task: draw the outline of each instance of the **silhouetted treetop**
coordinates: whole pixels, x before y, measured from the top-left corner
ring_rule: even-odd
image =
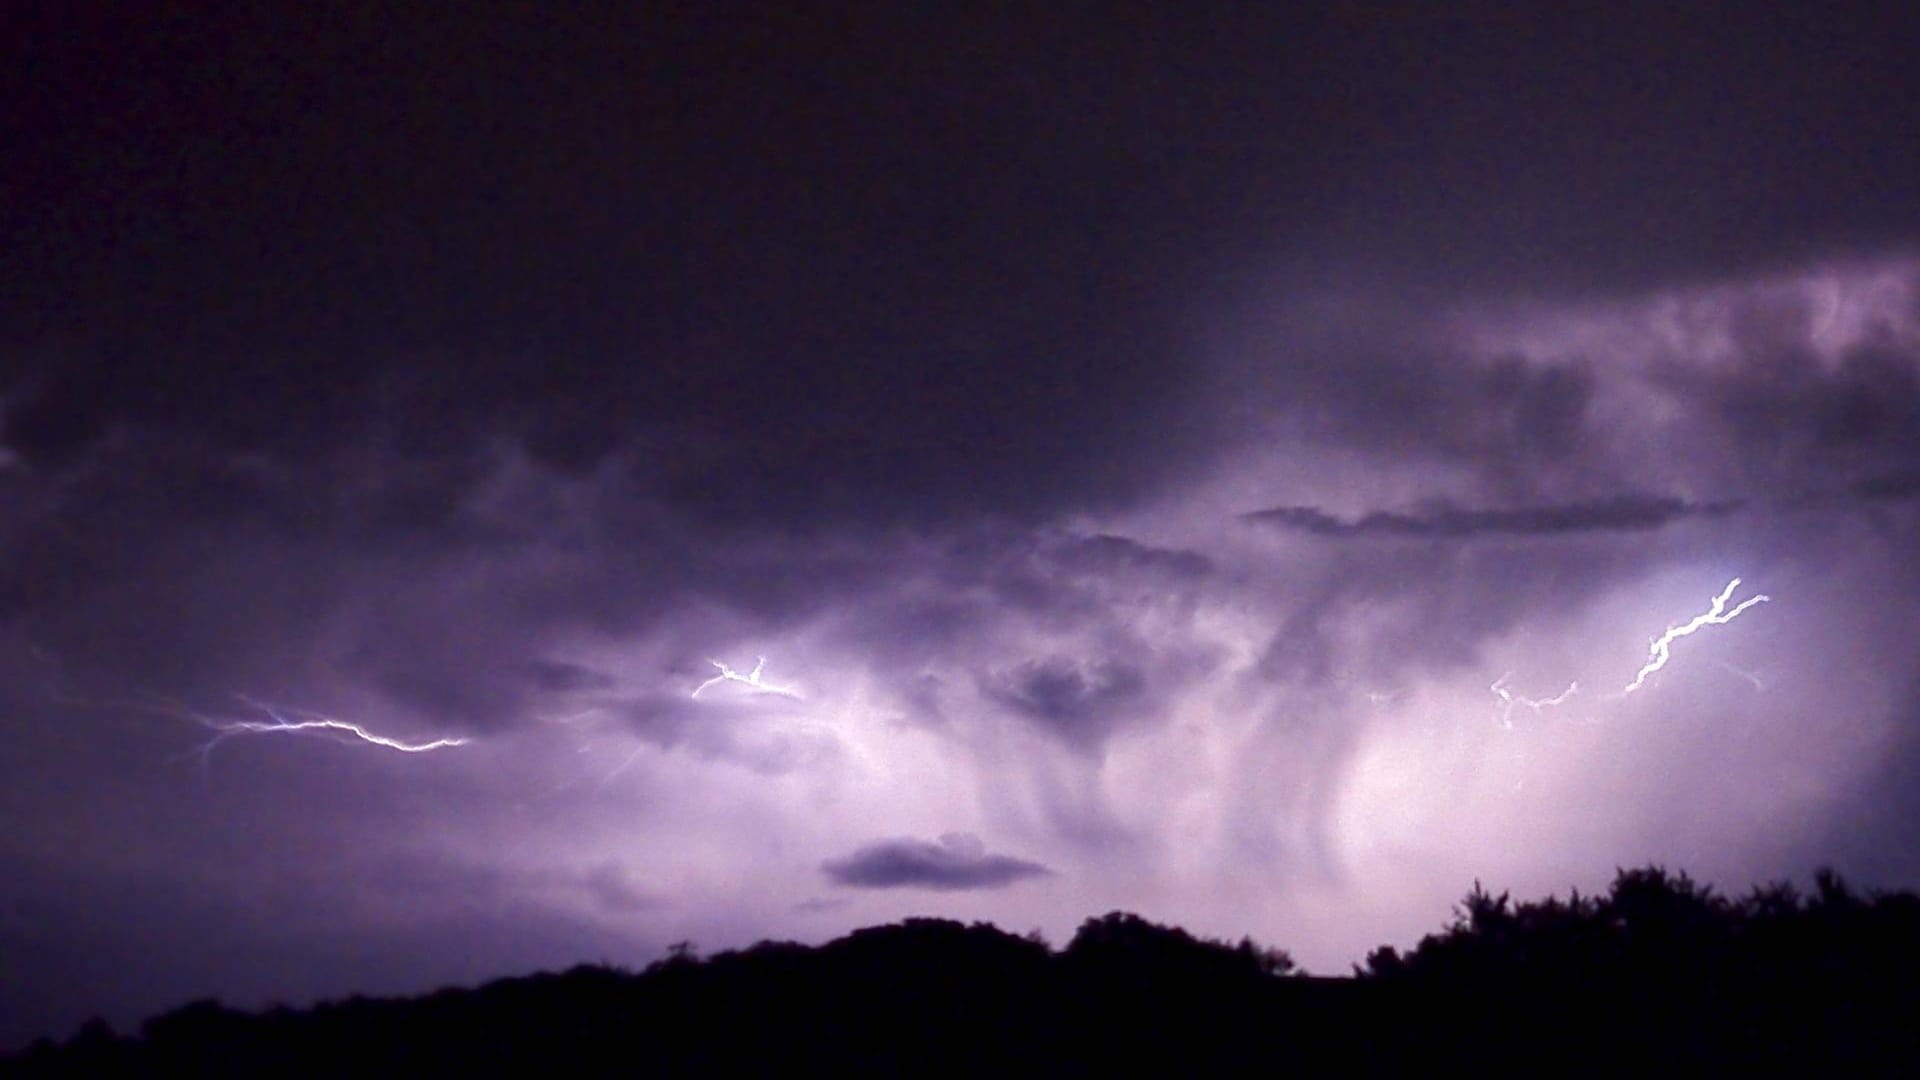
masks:
[[[1625,1070],[1910,1075],[1920,1056],[1920,898],[1908,893],[1861,896],[1828,871],[1806,892],[1776,881],[1733,899],[1658,866],[1619,871],[1605,894],[1517,902],[1476,882],[1447,926],[1409,951],[1374,949],[1352,979],[1293,977],[1290,956],[1247,939],[1229,945],[1120,911],[1085,920],[1064,950],[984,924],[923,917],[857,931],[820,946],[768,941],[704,958],[686,941],[638,974],[597,964],[406,999],[361,998],[251,1014],[202,999],[147,1021],[130,1039],[93,1020],[62,1046],[44,1041],[0,1064],[0,1073],[22,1076],[657,1075],[1254,1075],[1394,1075],[1445,1069],[1616,1076]]]

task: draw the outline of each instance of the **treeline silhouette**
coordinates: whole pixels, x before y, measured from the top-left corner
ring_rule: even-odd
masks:
[[[1474,886],[1449,926],[1406,953],[1381,947],[1347,978],[1301,977],[1284,950],[1205,939],[1119,912],[1086,921],[1063,950],[982,924],[923,918],[864,930],[817,947],[772,941],[702,959],[686,944],[638,974],[594,965],[404,999],[343,1001],[249,1014],[203,1000],[146,1021],[137,1037],[121,1037],[94,1020],[61,1046],[44,1040],[4,1063],[15,1076],[662,1075],[1204,1075],[1256,1073],[1407,1075],[1458,1066],[1500,1073],[1599,1075],[1638,1070],[1773,1074],[1793,1068],[1846,1076],[1920,1073],[1920,898],[1909,892],[1860,895],[1824,870],[1807,894],[1784,882],[1725,898],[1681,875],[1652,867],[1621,871],[1604,895],[1517,903]]]

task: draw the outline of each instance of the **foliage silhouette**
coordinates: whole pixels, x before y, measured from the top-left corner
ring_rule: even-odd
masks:
[[[1809,893],[1774,882],[1732,899],[1658,866],[1619,871],[1606,894],[1518,902],[1474,884],[1447,927],[1405,952],[1382,946],[1349,979],[1299,976],[1284,950],[1209,940],[1120,911],[1086,921],[1063,950],[986,925],[925,918],[861,930],[818,947],[770,941],[703,959],[685,942],[638,974],[599,964],[391,1001],[362,998],[251,1014],[201,1000],[147,1021],[133,1038],[92,1020],[62,1046],[44,1040],[0,1065],[11,1076],[221,1076],[623,1074],[1045,1075],[1319,1073],[1398,1075],[1451,1067],[1582,1075],[1616,1074],[1624,1069],[1909,1074],[1920,1055],[1920,901],[1911,892],[1863,896],[1824,870]]]

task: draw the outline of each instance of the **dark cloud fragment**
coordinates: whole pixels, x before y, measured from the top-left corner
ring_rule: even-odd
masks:
[[[1815,343],[1815,314],[1807,297],[1752,299],[1733,313],[1728,332],[1739,362],[1704,370],[1676,363],[1655,369],[1655,381],[1677,399],[1694,404],[1694,414],[1714,425],[1741,469],[1755,484],[1832,487],[1837,475],[1874,476],[1920,472],[1920,349],[1884,325],[1836,357],[1825,356]]]
[[[1739,501],[1696,503],[1669,497],[1625,495],[1602,500],[1506,509],[1476,509],[1442,508],[1422,513],[1375,511],[1350,521],[1308,506],[1283,506],[1245,514],[1246,521],[1324,537],[1395,537],[1457,539],[1484,535],[1541,536],[1603,532],[1637,532],[1658,529],[1689,518],[1722,516],[1744,509]]]
[[[1920,498],[1920,471],[1889,474],[1867,478],[1856,483],[1851,490],[1857,497],[1870,501],[1893,501]]]
[[[1147,674],[1138,665],[1107,659],[1085,664],[1060,657],[1026,662],[1009,671],[988,674],[981,679],[983,693],[1071,745],[1083,749],[1096,748],[1139,709],[1149,694]]]
[[[1454,340],[1454,332],[1403,300],[1362,290],[1342,294],[1302,285],[1299,298],[1283,303],[1259,296],[1234,316],[1236,328],[1227,334],[1214,359],[1216,404],[1222,424],[1236,417],[1247,425],[1241,437],[1264,441],[1274,437],[1343,447],[1382,461],[1426,460],[1464,464],[1483,471],[1517,494],[1536,487],[1543,473],[1580,468],[1595,443],[1594,412],[1603,373],[1589,357],[1564,356],[1545,363],[1514,352],[1491,352]]]
[[[602,690],[611,687],[614,682],[611,676],[583,665],[546,659],[534,659],[523,666],[525,678],[538,690],[549,693],[565,693],[588,690]]]
[[[1086,573],[1114,575],[1129,572],[1164,575],[1176,579],[1195,579],[1204,577],[1214,570],[1214,560],[1196,551],[1164,548],[1144,544],[1126,537],[1109,534],[1095,534],[1058,546],[1053,557],[1062,567]]]
[[[825,862],[821,870],[837,885],[860,888],[918,887],[944,891],[1000,889],[1024,880],[1053,874],[1051,870],[1040,864],[1008,856],[988,854],[977,836],[950,833],[933,842],[902,838],[878,841],[864,846],[845,857]]]

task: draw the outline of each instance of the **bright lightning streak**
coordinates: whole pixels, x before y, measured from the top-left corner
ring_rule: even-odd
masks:
[[[1726,606],[1734,592],[1741,583],[1741,578],[1735,578],[1714,598],[1710,610],[1681,626],[1667,628],[1664,634],[1652,641],[1648,661],[1622,693],[1632,693],[1643,685],[1647,677],[1665,666],[1671,657],[1671,645],[1678,638],[1690,635],[1708,625],[1724,625],[1752,606],[1769,600],[1770,596],[1759,594],[1745,600],[1730,610]]]
[[[1489,688],[1501,701],[1500,723],[1510,728],[1513,709],[1517,706],[1525,706],[1537,714],[1547,708],[1562,705],[1578,692],[1578,682],[1572,682],[1555,697],[1544,699],[1535,699],[1513,693],[1507,686],[1512,673],[1506,673]]]
[[[750,674],[743,675],[723,662],[716,660],[709,661],[720,673],[703,682],[693,690],[691,697],[697,700],[702,692],[715,685],[729,681],[737,682],[763,692],[798,698],[800,694],[789,688],[771,685],[761,681],[767,658],[760,656]]]
[[[214,748],[227,739],[250,734],[286,734],[339,732],[371,744],[399,752],[415,754],[462,746],[472,741],[461,737],[445,737],[423,742],[411,742],[375,733],[366,727],[308,710],[275,706],[236,692],[233,696],[248,707],[266,716],[266,720],[227,719],[210,715],[176,701],[150,694],[144,699],[93,699],[77,696],[56,685],[49,689],[54,700],[75,706],[127,708],[192,721],[215,733],[197,752],[205,766]],[[42,657],[36,648],[35,659],[57,664],[57,658]]]
[[[421,753],[465,745],[470,740],[457,737],[444,737],[426,742],[412,743],[375,733],[358,724],[298,709],[280,709],[237,694],[244,703],[266,715],[268,720],[219,720],[196,713],[195,719],[217,732],[205,748],[207,752],[224,740],[241,735],[332,731],[345,733],[372,744],[405,753]]]

